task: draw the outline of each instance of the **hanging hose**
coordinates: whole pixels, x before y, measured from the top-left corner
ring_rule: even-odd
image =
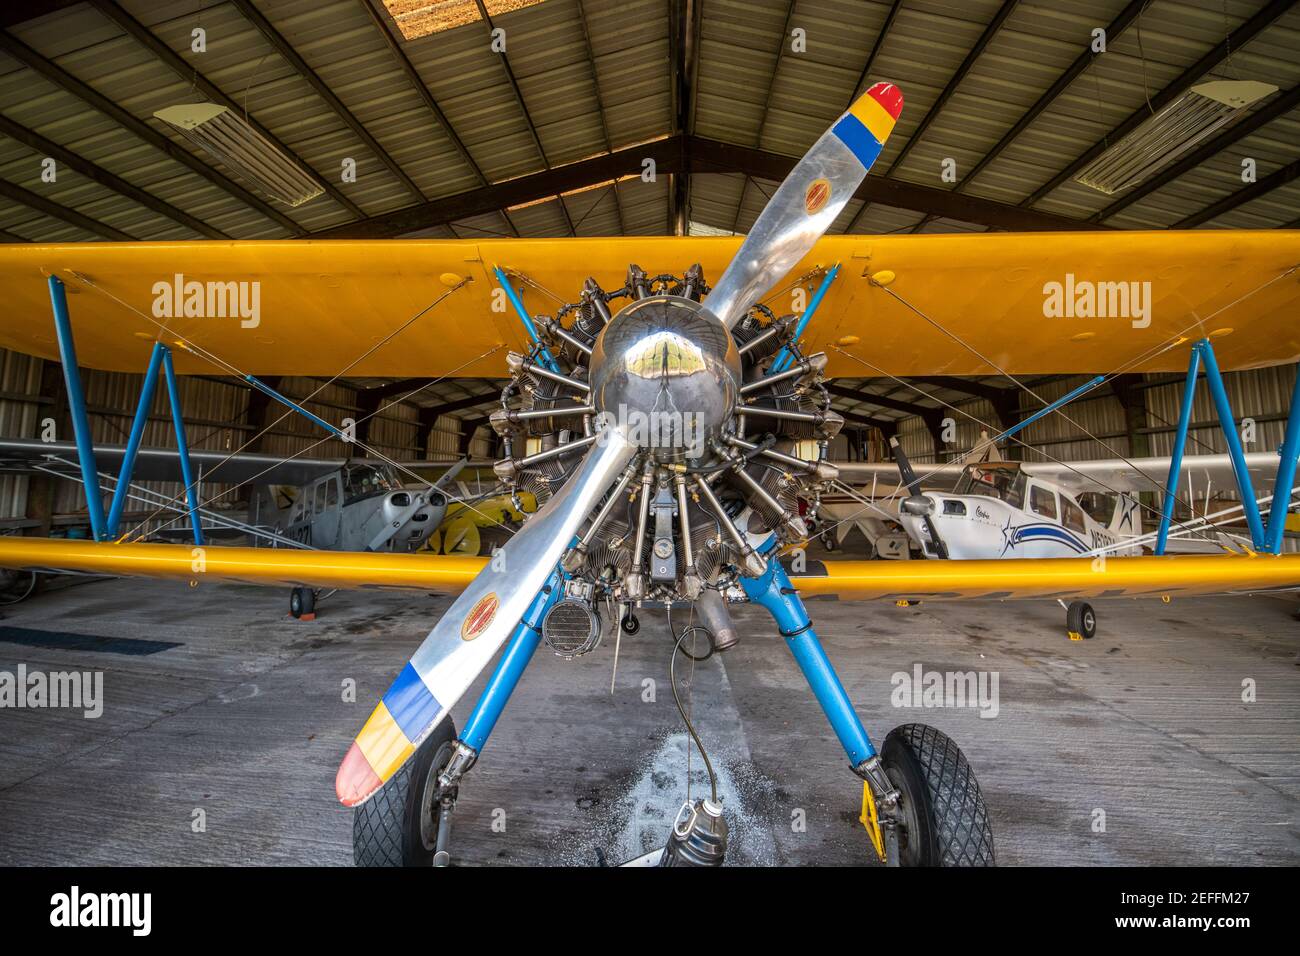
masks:
[[[682,643],[688,634],[700,629],[689,627],[682,629],[681,635],[676,639],[670,661],[670,680],[674,701],[681,717],[702,758],[709,776],[712,802],[717,805],[719,801],[718,796],[717,779],[714,769],[702,742],[686,712],[679,696],[675,674],[675,664],[678,651],[682,649]],[[669,609],[669,622],[671,634],[671,609]]]

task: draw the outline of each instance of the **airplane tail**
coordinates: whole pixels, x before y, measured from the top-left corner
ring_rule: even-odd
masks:
[[[1120,493],[1117,499],[1108,530],[1119,536],[1134,536],[1142,534],[1141,511],[1140,502],[1133,495],[1126,493]]]

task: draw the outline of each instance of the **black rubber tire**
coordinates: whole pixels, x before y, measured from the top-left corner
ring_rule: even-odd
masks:
[[[907,724],[891,730],[881,751],[882,762],[892,783],[901,791],[900,810],[903,822],[899,835],[900,862],[904,866],[977,867],[996,865],[993,835],[979,784],[963,754],[952,740],[936,728],[922,724]]]
[[[309,588],[301,587],[295,587],[291,590],[290,605],[290,615],[298,620],[305,614],[314,614],[315,591]]]
[[[1078,633],[1083,639],[1090,639],[1095,636],[1097,628],[1097,621],[1095,612],[1091,605],[1082,601],[1075,601],[1070,603],[1067,609],[1067,633]]]
[[[453,722],[447,718],[420,745],[416,752],[380,790],[353,811],[353,837],[354,865],[365,867],[415,867],[432,865],[441,810],[432,801],[437,776],[445,767],[451,755],[456,733]]]
[[[641,626],[639,619],[636,615],[629,613],[623,617],[621,624],[623,632],[630,636],[638,633]]]

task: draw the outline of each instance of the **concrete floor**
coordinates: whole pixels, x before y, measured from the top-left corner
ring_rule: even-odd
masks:
[[[1054,604],[930,604],[904,609],[823,599],[809,603],[819,633],[874,740],[898,724],[921,719],[957,739],[975,769],[989,805],[1001,864],[1295,864],[1300,861],[1300,681],[1295,603],[1271,598],[1213,598],[1179,602],[1099,602],[1100,635],[1085,644],[1065,640],[1062,611]],[[0,709],[0,864],[349,864],[351,815],[335,802],[332,783],[337,764],[376,700],[450,600],[423,594],[341,592],[326,600],[313,624],[287,618],[287,592],[246,586],[103,580],[75,583],[2,611],[0,671],[94,669],[104,671],[106,707],[98,720],[67,710]],[[661,844],[685,792],[686,746],[668,683],[669,640],[662,613],[645,613],[640,635],[623,639],[612,696],[613,643],[573,663],[540,650],[462,793],[453,842],[458,864],[593,864]],[[726,655],[678,672],[689,679],[691,711],[719,770],[732,830],[731,863],[858,864],[868,863],[868,845],[857,819],[861,789],[769,619],[758,609],[736,611],[744,642]],[[891,674],[926,670],[997,672],[1000,713],[986,720],[975,709],[891,707]],[[75,648],[13,643],[17,628],[127,639]],[[179,646],[142,655],[137,640],[170,640]],[[694,793],[705,785],[698,754],[693,754]],[[1242,681],[1254,680],[1258,699],[1242,702]],[[356,703],[342,700],[347,679],[356,681]],[[199,809],[207,829],[193,832]]]

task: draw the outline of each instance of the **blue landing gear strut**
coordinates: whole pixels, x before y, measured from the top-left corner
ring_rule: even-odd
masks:
[[[819,640],[804,605],[775,552],[775,539],[770,539],[757,550],[767,558],[767,569],[758,577],[741,577],[739,583],[750,601],[765,608],[773,618],[864,787],[860,819],[880,860],[888,865],[988,866],[995,863],[993,839],[983,798],[970,767],[957,745],[936,728],[910,723],[891,731],[878,755]]]

